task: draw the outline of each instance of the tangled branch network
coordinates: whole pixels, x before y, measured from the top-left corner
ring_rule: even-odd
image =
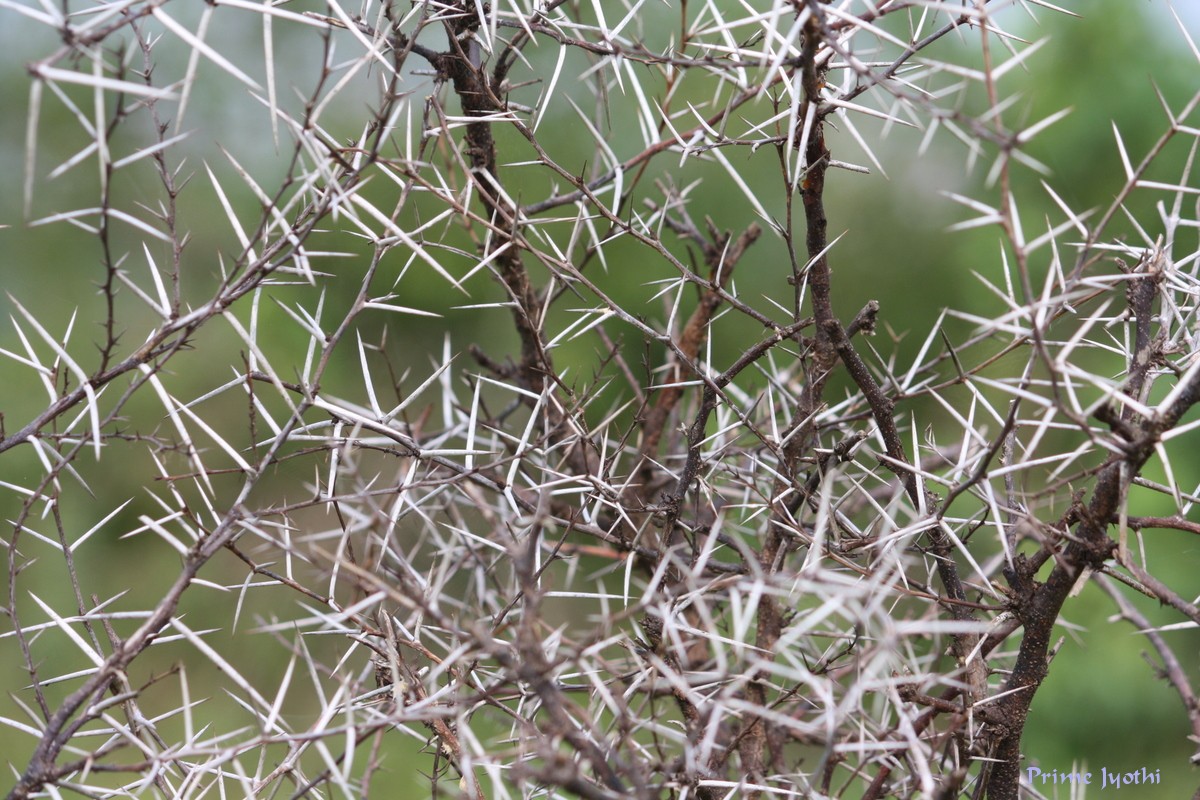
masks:
[[[260,0],[64,2],[0,0],[0,23],[37,54],[3,72],[28,90],[20,209],[0,232],[10,322],[3,331],[5,406],[0,433],[6,573],[0,660],[11,696],[0,718],[12,797],[368,797],[414,791],[474,798],[1039,798],[1021,751],[1072,595],[1087,587],[1142,634],[1200,747],[1200,704],[1174,629],[1200,624],[1194,593],[1148,557],[1156,542],[1197,536],[1193,406],[1200,397],[1194,155],[1199,95],[1144,103],[1161,136],[1137,154],[1116,129],[1117,192],[1076,211],[1031,146],[1066,110],[1033,117],[1019,94],[1055,43],[1026,35],[1064,10],[1042,1],[799,0],[746,3],[700,0]],[[950,196],[967,215],[954,228],[992,235],[974,306],[922,316],[917,349],[893,346],[887,297],[847,307],[846,212],[826,191],[935,154],[960,156],[981,181]],[[872,269],[919,270],[920,253],[886,252]],[[1192,34],[1167,13],[1168,34],[1200,60]],[[1171,626],[1149,619],[1144,596],[1170,609]],[[12,252],[41,252],[56,269],[22,264]]]

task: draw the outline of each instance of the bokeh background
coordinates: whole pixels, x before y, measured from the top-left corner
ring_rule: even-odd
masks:
[[[1038,137],[1029,151],[1050,169],[1048,177],[1020,169],[1015,187],[1029,220],[1060,217],[1039,183],[1044,178],[1073,209],[1088,209],[1108,204],[1123,182],[1113,125],[1136,161],[1162,133],[1165,123],[1156,91],[1175,109],[1195,92],[1200,73],[1167,3],[1160,0],[1061,0],[1077,17],[1012,6],[1008,26],[1030,40],[1051,38],[1010,81],[1020,85],[1017,108],[1033,122],[1069,105],[1073,113]],[[1002,309],[973,273],[1001,281],[996,230],[946,231],[969,214],[945,193],[987,197],[986,162],[970,166],[963,146],[940,134],[919,154],[921,131],[862,123],[887,174],[830,173],[828,204],[831,237],[848,232],[833,253],[837,310],[848,320],[869,298],[882,301],[884,327],[875,348],[895,351],[898,364],[914,357],[941,307],[963,308],[984,316]],[[1110,624],[1111,604],[1091,587],[1065,607],[1062,647],[1034,706],[1024,751],[1045,770],[1161,768],[1162,786],[1125,790],[1125,795],[1150,799],[1192,796],[1200,775],[1187,761],[1200,745],[1191,741],[1178,699],[1143,658],[1144,642],[1125,624]],[[76,314],[75,352],[87,355],[82,342],[102,340],[103,302],[96,285],[103,275],[93,235],[67,224],[30,226],[22,204],[29,83],[26,65],[61,46],[54,33],[0,5],[0,225],[0,348],[20,353],[21,344],[8,320],[16,300],[60,335]],[[231,174],[218,143],[249,164],[264,187],[283,176],[285,167],[258,102],[204,63],[187,121],[190,185],[180,198],[180,213],[192,235],[185,263],[196,277],[187,288],[199,300],[220,278],[218,254],[237,247],[204,167]],[[33,220],[57,210],[95,206],[98,179],[89,165],[50,179],[46,173],[84,146],[88,138],[61,109],[48,104],[40,122]],[[110,534],[78,554],[87,595],[162,589],[178,565],[169,551]],[[127,499],[112,529],[132,530],[141,513],[157,513],[140,482],[152,466],[131,447],[121,461],[87,471],[94,502],[77,493],[61,508],[66,528],[87,531]],[[499,298],[485,274],[466,284],[472,298],[447,298],[444,283],[415,272],[405,277],[405,305],[442,309],[459,342],[481,341],[497,357],[513,350],[504,312],[459,309]],[[414,367],[428,372],[431,355],[442,351],[443,327],[392,319],[372,333],[398,372]],[[197,397],[233,375],[203,357],[209,351],[239,352],[235,336],[213,325],[176,364],[175,390]],[[1183,533],[1163,532],[1148,544],[1151,564],[1168,583],[1196,593],[1200,542]],[[0,406],[6,431],[16,430],[47,403],[46,394],[26,369],[0,358]],[[0,639],[0,717],[24,720],[28,681],[11,638]],[[41,472],[35,455],[26,447],[0,455],[0,514],[11,520],[21,499],[8,485],[28,486]],[[692,217],[712,216],[723,228],[740,229],[755,218],[745,199],[702,186],[693,194]],[[278,27],[277,58],[299,86],[309,84],[319,59],[311,34]],[[431,760],[418,741],[397,741],[388,769],[397,790],[427,791],[419,773]],[[186,608],[192,629],[228,628],[237,598],[217,591]],[[61,565],[51,559],[33,566],[22,584],[56,606],[68,590]],[[246,52],[239,63],[252,72],[260,34],[216,14],[223,52]],[[205,713],[219,715],[226,706],[221,675],[209,664],[190,665],[194,696],[214,698]],[[262,308],[267,348],[283,351],[302,341],[276,308]],[[22,766],[34,740],[4,724],[0,728],[0,761]],[[736,288],[749,297],[779,290],[778,279],[762,267],[740,269]],[[738,168],[751,184],[776,185],[778,164],[766,149]],[[132,199],[160,191],[152,172],[125,175],[113,191]],[[1200,638],[1194,629],[1167,633],[1196,677]],[[259,677],[266,679],[286,664],[287,652],[264,633]],[[351,92],[339,99],[344,139],[358,134],[364,111]],[[1137,195],[1129,207],[1152,237],[1162,230],[1150,195]],[[131,342],[143,335],[154,320],[131,300],[121,313]],[[281,591],[256,595],[255,625],[294,601]],[[233,587],[246,576],[230,558],[214,562],[205,577]],[[977,39],[950,37],[935,46],[970,64]],[[1175,7],[1193,37],[1200,38],[1200,4],[1182,0]],[[831,141],[836,159],[869,164],[850,136]],[[1177,146],[1159,164],[1162,179],[1174,180],[1189,152]],[[575,119],[545,121],[563,134],[557,144],[569,164]],[[1199,454],[1191,463],[1176,463],[1176,476],[1184,487],[1200,484]],[[305,477],[281,473],[272,485],[280,494],[302,494]],[[1131,598],[1156,622],[1177,622],[1178,618],[1135,595]],[[336,365],[331,380],[357,381],[358,365]],[[331,240],[331,248],[361,255],[366,251],[345,236]],[[690,166],[687,174],[660,176],[683,184],[714,167]],[[1136,243],[1139,235],[1127,221],[1118,221],[1111,232]],[[245,407],[231,401],[206,413],[244,416]],[[241,213],[251,214],[255,201],[244,192],[232,199]],[[579,136],[576,160],[581,164],[593,155],[586,137]],[[352,279],[330,307],[347,303],[358,285]],[[642,264],[647,281],[670,274],[654,264]],[[156,54],[165,69],[179,70],[166,46]],[[429,78],[412,75],[408,89],[429,92]],[[971,326],[949,320],[947,333],[964,336]],[[161,409],[135,403],[127,413],[161,414]],[[26,621],[43,619],[20,597]],[[1046,796],[1068,797],[1067,788],[1046,786]],[[165,651],[157,668],[170,671],[173,655]],[[42,674],[61,672],[49,657]],[[171,3],[172,13],[187,21],[189,13]],[[537,196],[538,180],[530,179],[528,196]],[[1154,498],[1140,498],[1152,514]],[[772,260],[767,243],[761,263]]]

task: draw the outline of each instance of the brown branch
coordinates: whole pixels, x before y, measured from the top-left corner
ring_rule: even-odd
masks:
[[[710,286],[703,291],[699,301],[678,339],[677,350],[669,353],[669,362],[663,386],[641,423],[643,433],[639,453],[641,478],[637,486],[641,493],[640,506],[653,500],[643,492],[653,484],[655,469],[653,462],[667,422],[685,392],[683,384],[690,371],[686,365],[696,361],[708,336],[709,326],[722,301],[720,290],[725,288],[732,276],[734,269],[748,248],[758,239],[762,232],[758,225],[752,224],[732,243],[728,234],[715,241],[706,240],[693,228],[695,238],[699,238],[705,249],[705,259],[710,269]]]
[[[521,344],[520,372],[524,385],[535,395],[541,393],[547,379],[554,371],[542,337],[540,303],[521,258],[518,242],[517,211],[504,201],[497,164],[495,141],[488,118],[504,109],[478,62],[479,44],[474,37],[478,19],[473,14],[458,16],[446,24],[453,49],[435,58],[438,70],[450,78],[461,105],[463,116],[480,118],[466,125],[465,142],[474,181],[490,222],[505,233],[493,240],[488,256],[494,253],[501,280],[513,302],[512,316]]]
[[[1044,584],[1029,589],[1017,600],[1014,610],[1024,626],[1025,632],[1014,666],[997,702],[1007,726],[997,738],[994,756],[996,760],[987,783],[987,800],[1017,800],[1020,776],[1020,741],[1035,694],[1046,676],[1052,631],[1067,597],[1083,570],[1097,570],[1114,552],[1116,544],[1107,534],[1107,527],[1117,516],[1131,482],[1154,453],[1159,437],[1176,425],[1185,412],[1200,399],[1200,373],[1193,373],[1175,390],[1173,404],[1159,410],[1155,417],[1141,425],[1139,439],[1131,443],[1125,456],[1108,464],[1098,475],[1092,495],[1072,538],[1055,558],[1055,566]],[[1022,582],[1027,584],[1031,576],[1025,575]]]
[[[1173,529],[1195,534],[1200,534],[1200,523],[1194,522],[1178,515],[1167,517],[1145,516],[1132,516],[1127,518],[1126,522],[1129,527],[1136,530],[1148,528],[1167,529]]]
[[[1164,277],[1162,271],[1162,252],[1147,253],[1139,264],[1131,270],[1118,259],[1118,265],[1128,274],[1133,276],[1126,293],[1129,314],[1134,319],[1135,337],[1124,389],[1125,393],[1135,401],[1142,401],[1148,373],[1155,361],[1151,329],[1153,322],[1153,305]],[[1120,412],[1120,419],[1127,423],[1134,419],[1133,406],[1126,405]]]

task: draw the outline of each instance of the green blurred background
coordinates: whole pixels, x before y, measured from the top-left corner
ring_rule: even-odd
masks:
[[[837,311],[848,320],[868,299],[880,299],[885,326],[874,346],[903,364],[915,356],[938,310],[949,305],[985,316],[1003,309],[971,272],[1000,282],[999,237],[991,228],[947,234],[946,227],[970,215],[943,192],[986,198],[985,162],[968,171],[964,149],[943,133],[917,158],[921,131],[859,122],[888,175],[830,172],[828,203],[831,237],[849,232],[833,251]],[[1029,151],[1053,171],[1046,181],[1076,211],[1109,204],[1123,180],[1112,128],[1115,123],[1133,160],[1139,159],[1166,126],[1154,88],[1176,109],[1196,90],[1200,69],[1160,0],[1064,2],[1080,19],[1041,10],[1009,25],[1030,40],[1051,36],[1049,44],[1005,80],[1022,95],[1015,109],[1031,123],[1069,105],[1074,113],[1039,136]],[[1191,741],[1179,701],[1141,657],[1146,645],[1125,623],[1110,624],[1111,604],[1092,586],[1065,607],[1062,647],[1035,704],[1024,752],[1045,770],[1161,768],[1163,786],[1124,790],[1127,795],[1151,799],[1191,796],[1200,776],[1187,760],[1200,744]],[[4,319],[14,312],[11,295],[59,336],[78,309],[73,351],[85,363],[95,355],[86,342],[100,341],[103,303],[95,288],[103,273],[93,236],[64,224],[30,228],[23,217],[21,194],[29,81],[24,65],[61,46],[54,33],[0,7],[0,174],[7,176],[1,202],[0,262]],[[204,170],[205,162],[237,186],[216,142],[227,144],[267,188],[284,173],[260,109],[237,87],[214,80],[215,90],[194,94],[188,120],[191,185],[180,198],[180,214],[194,238],[186,254],[189,298],[200,300],[216,285],[221,270],[214,254],[237,248]],[[441,352],[445,328],[454,328],[456,350],[475,340],[498,359],[513,350],[506,312],[457,309],[501,298],[483,273],[465,285],[472,296],[453,296],[437,278],[406,266],[396,253],[389,256],[406,305],[440,310],[446,321],[436,325],[390,319],[364,334],[399,373],[411,368],[419,382]],[[77,491],[65,496],[60,512],[69,531],[88,530],[127,498],[133,500],[105,530],[135,529],[139,514],[156,513],[139,481],[153,469],[143,449],[131,446],[101,465],[80,466],[96,499]],[[170,551],[109,534],[79,552],[85,595],[111,596],[133,585],[151,599],[167,587],[178,562]],[[43,112],[33,218],[58,210],[94,206],[98,182],[90,161],[52,182],[42,176],[85,144],[87,138],[57,105]],[[174,366],[173,391],[193,398],[230,379],[242,344],[223,326],[212,326]],[[697,190],[689,211],[735,231],[756,219],[747,201],[721,186],[722,171],[711,164],[661,172],[681,186],[698,177],[712,177],[712,191]],[[1200,543],[1185,534],[1158,531],[1148,545],[1151,563],[1166,582],[1194,595]],[[0,359],[0,406],[7,431],[16,430],[47,403],[47,394],[27,370]],[[432,756],[417,741],[388,736],[390,786],[424,793]],[[0,716],[22,720],[28,681],[11,638],[0,639]],[[755,298],[779,292],[778,275],[756,265],[780,261],[779,243],[765,240],[735,280],[740,297]],[[299,85],[310,84],[316,67],[311,36],[278,25],[277,51]],[[213,590],[184,603],[192,629],[228,628],[238,593]],[[56,608],[69,607],[62,565],[50,554],[22,576],[22,591],[35,591]],[[212,698],[198,714],[218,718],[237,709],[221,692],[221,674],[207,663],[188,663],[192,696]],[[1061,218],[1032,171],[1014,173],[1027,224]],[[769,186],[762,203],[777,214],[778,164],[765,147],[737,167],[751,185]],[[266,347],[272,354],[292,352],[305,341],[273,303],[262,303]],[[42,473],[36,457],[26,446],[0,456],[0,481],[29,487]],[[328,259],[321,268],[351,275],[343,295],[330,295],[326,319],[336,319],[352,298],[364,259]],[[291,617],[294,598],[274,589],[254,595],[253,614],[262,620]],[[128,344],[139,342],[155,321],[140,304],[123,294],[121,312]],[[145,170],[123,174],[113,189],[119,198],[158,197],[156,177]],[[42,674],[61,674],[79,658],[65,641],[38,645]],[[33,740],[0,726],[0,760],[23,766]],[[1166,634],[1196,679],[1200,634],[1180,630]],[[977,65],[975,36],[947,37],[933,52]],[[593,156],[585,138],[556,137],[561,163],[582,165]],[[252,54],[262,47],[256,31],[228,27],[221,49]],[[1142,194],[1128,205],[1153,237],[1162,230],[1150,194]],[[303,498],[311,474],[279,471],[271,490]],[[245,574],[229,557],[212,565],[206,577],[235,587]],[[169,671],[181,653],[165,646],[150,655],[142,676]],[[1187,152],[1177,141],[1152,177],[1173,181]],[[830,141],[836,159],[869,164],[850,137],[841,134]],[[342,139],[355,136],[363,115],[349,94],[335,118],[347,120]],[[286,650],[264,643],[261,676],[277,674],[286,662]],[[361,383],[357,363],[336,364],[327,387]],[[245,417],[245,406],[225,398],[206,408],[206,416]],[[1200,458],[1173,466],[1183,486],[1200,484]],[[528,157],[515,135],[500,133],[505,161]],[[1130,598],[1156,623],[1179,621],[1136,594]],[[365,256],[367,249],[347,236],[330,236],[329,248]],[[21,505],[17,494],[0,486],[0,511],[11,520]],[[298,689],[289,703],[295,720],[303,720],[314,704]],[[12,324],[0,324],[0,348],[22,351]],[[664,265],[641,262],[639,274],[647,281],[672,276]],[[1193,37],[1200,31],[1196,3],[1179,3]],[[159,415],[149,397],[129,407],[128,415]],[[45,619],[27,597],[18,597],[26,622]],[[619,244],[609,258],[646,259],[644,252]],[[639,285],[613,291],[633,303],[650,294]],[[531,175],[523,185],[526,201],[537,196],[545,180]],[[1129,222],[1119,219],[1109,234],[1139,241]],[[252,215],[255,201],[244,190],[235,198],[240,214]],[[1134,497],[1141,513],[1161,511],[1150,498]],[[139,248],[131,251],[129,272],[145,269]],[[53,536],[52,520],[34,519],[30,527]],[[971,327],[949,321],[950,338],[967,335]],[[461,272],[468,259],[447,254],[445,263]],[[618,135],[612,146],[624,155],[636,148]],[[233,642],[227,631],[210,640],[219,650]],[[646,316],[662,318],[661,303],[645,303]],[[569,130],[575,121],[546,119],[543,124]],[[209,351],[231,354],[227,363],[204,358]],[[1046,786],[1045,795],[1067,797],[1065,787]],[[336,659],[339,646],[322,642],[327,657]],[[633,101],[614,98],[614,116]],[[572,350],[564,348],[558,363],[572,363]],[[414,79],[413,90],[429,91],[428,82]],[[168,678],[158,691],[179,693]],[[282,288],[274,293],[284,303],[294,300]],[[235,488],[217,481],[218,495]]]

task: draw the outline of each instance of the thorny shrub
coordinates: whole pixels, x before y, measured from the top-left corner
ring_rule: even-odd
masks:
[[[28,222],[90,237],[98,296],[79,319],[52,319],[15,296],[6,347],[13,397],[49,396],[21,419],[8,410],[0,452],[30,458],[23,482],[9,484],[4,652],[23,663],[22,718],[3,720],[30,745],[9,758],[19,776],[8,796],[365,797],[403,763],[425,772],[436,793],[480,798],[1019,797],[1023,729],[1049,667],[1063,603],[1084,580],[1098,581],[1119,614],[1144,632],[1199,737],[1200,709],[1182,661],[1129,597],[1140,591],[1200,624],[1198,608],[1148,569],[1138,537],[1165,528],[1197,535],[1196,491],[1174,480],[1199,393],[1197,256],[1190,173],[1158,181],[1149,170],[1172,141],[1196,141],[1195,97],[1168,112],[1160,139],[1145,154],[1129,153],[1117,131],[1124,185],[1093,212],[1075,210],[1047,183],[1057,219],[1024,219],[1012,174],[1039,167],[1026,145],[1064,114],[1025,120],[1005,80],[1037,65],[1037,48],[1004,29],[1022,14],[1057,14],[1049,3],[780,0],[771,3],[389,0],[50,3],[5,0],[0,15],[58,37],[28,69],[29,98],[23,194]],[[872,338],[887,306],[836,312],[838,246],[827,232],[826,186],[882,167],[877,121],[955,143],[988,177],[959,228],[990,226],[1003,240],[993,292],[1008,310],[937,313],[914,360],[901,364]],[[1135,194],[1160,198],[1138,241],[1110,233]],[[701,185],[744,216],[730,227],[694,211]],[[129,471],[143,495],[116,499],[91,485]],[[66,174],[96,197],[70,206],[48,181]],[[1148,517],[1127,501],[1135,484],[1175,510]],[[205,629],[204,606],[236,597],[220,625]],[[226,149],[202,164],[189,153],[211,140]],[[60,161],[51,142],[75,142]]]

